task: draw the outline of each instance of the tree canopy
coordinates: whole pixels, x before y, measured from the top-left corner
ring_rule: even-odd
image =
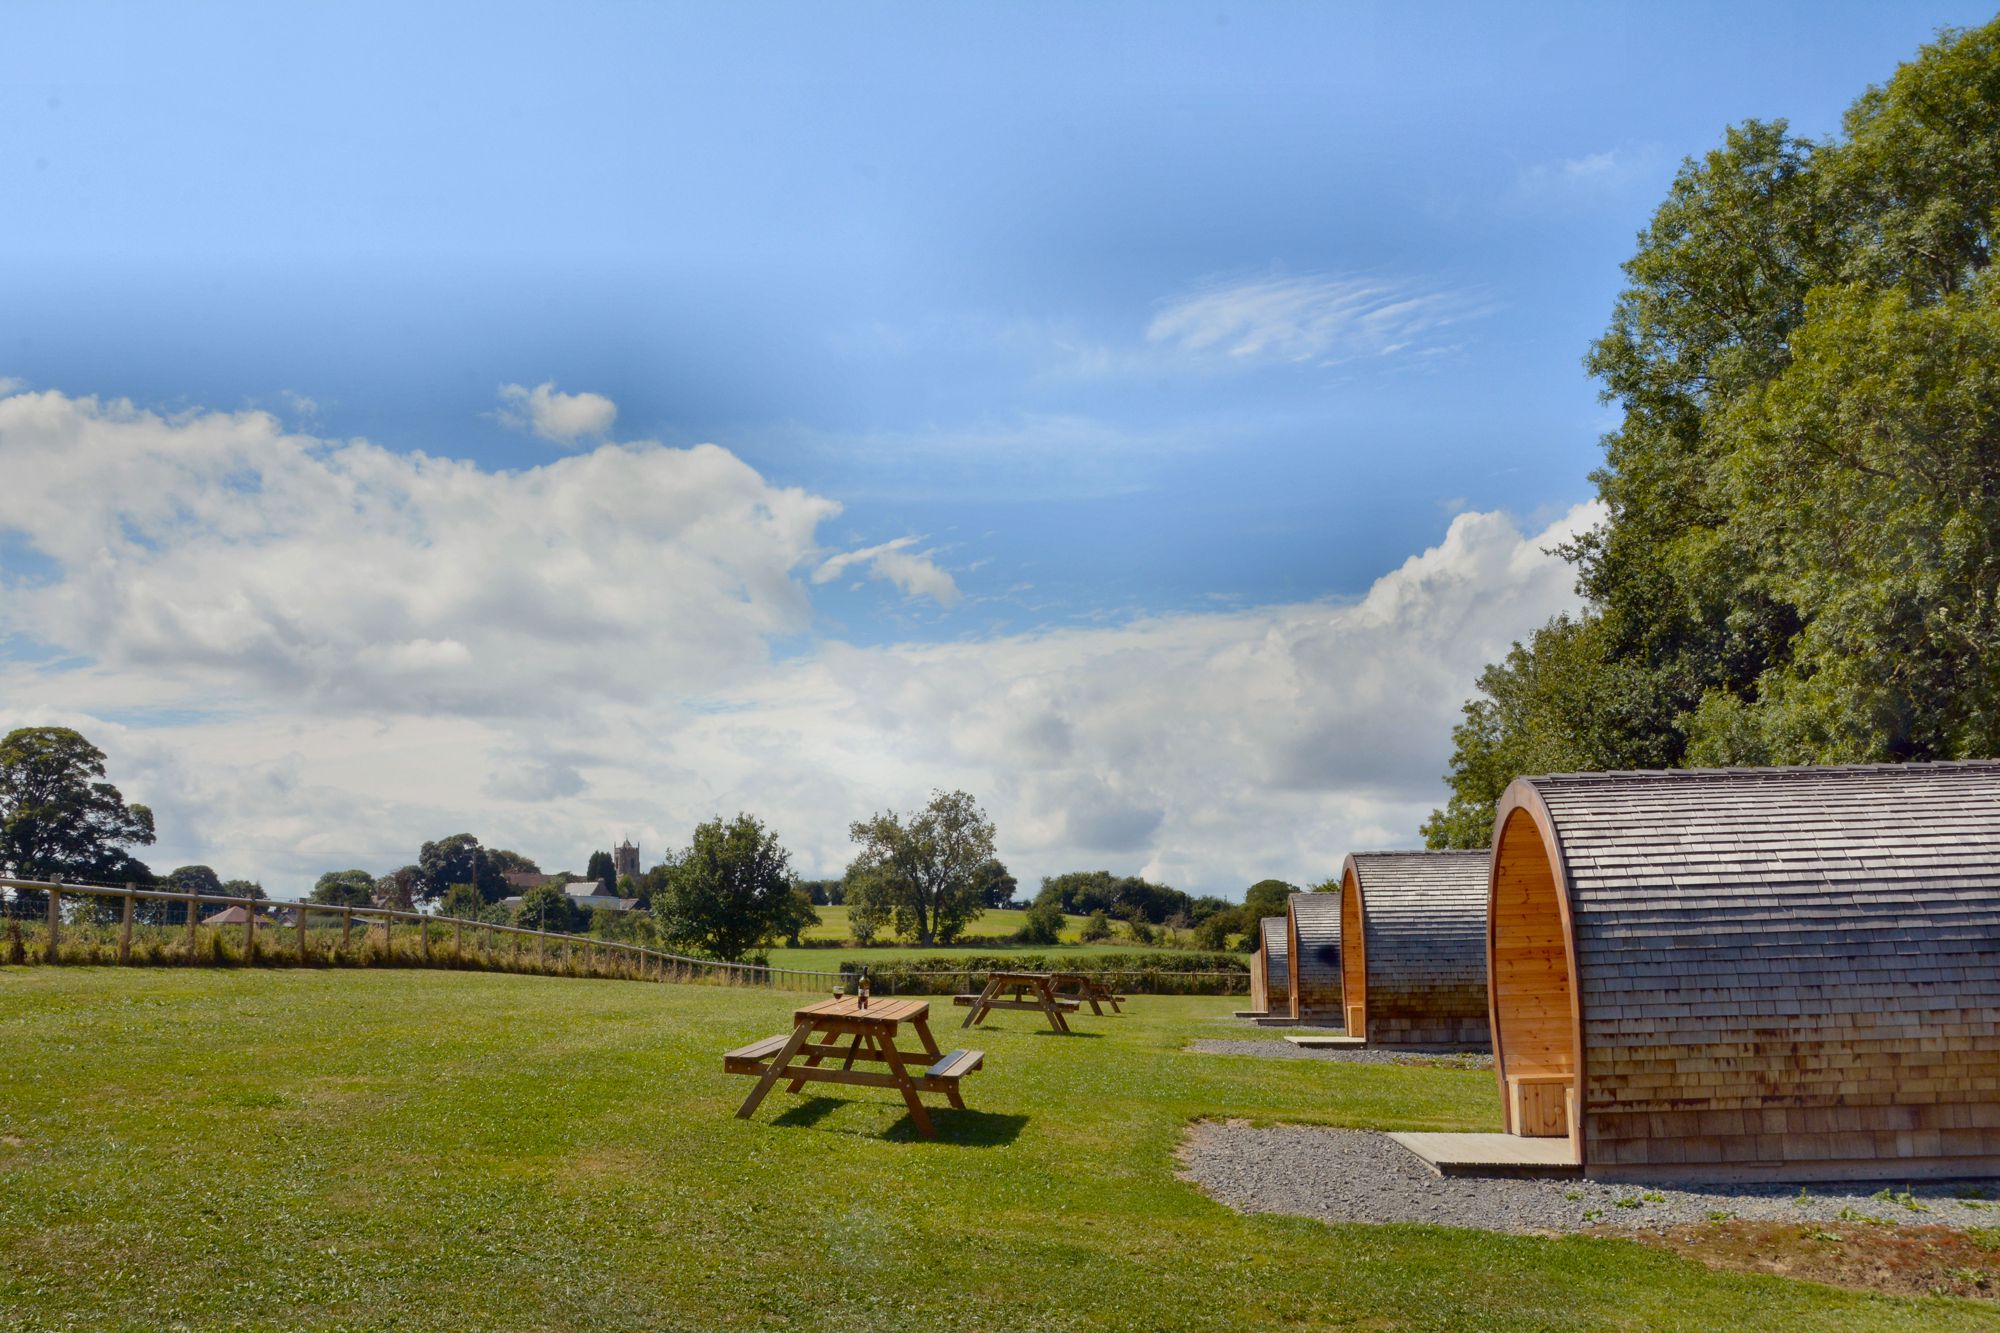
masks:
[[[329,871],[320,876],[309,896],[310,901],[336,906],[365,907],[373,904],[376,880],[369,872],[358,868],[342,871]]]
[[[1522,773],[1678,766],[1945,759],[2000,754],[2000,284],[1989,268],[2000,181],[2000,19],[1974,30],[1947,32],[1848,109],[1839,139],[1819,143],[1794,136],[1783,121],[1732,126],[1717,149],[1683,165],[1625,269],[1628,284],[1586,363],[1623,414],[1594,478],[1606,518],[1564,552],[1577,569],[1584,611],[1554,620],[1483,673],[1454,736],[1449,802],[1424,827],[1431,846],[1486,846],[1496,797]]]
[[[800,905],[789,870],[789,854],[757,818],[746,813],[725,824],[719,817],[697,826],[687,849],[673,863],[663,889],[653,896],[651,910],[664,937],[674,945],[691,948],[728,962],[767,942],[798,914]]]
[[[411,888],[415,899],[434,901],[443,896],[452,884],[465,883],[474,885],[488,904],[507,896],[507,887],[500,866],[471,833],[461,833],[421,845],[417,863],[418,880]],[[507,857],[520,861],[527,859],[508,852]]]
[[[105,755],[79,733],[65,727],[30,727],[14,730],[0,741],[0,871],[22,878],[44,879],[58,876],[77,881],[152,883],[151,871],[128,850],[155,842],[154,815],[144,804],[127,804],[118,788],[106,780]]]
[[[851,824],[850,836],[863,849],[854,864],[887,899],[898,931],[921,946],[952,942],[967,923],[986,910],[980,894],[986,865],[993,860],[995,829],[973,797],[962,791],[937,791],[925,808],[906,818],[890,811]]]

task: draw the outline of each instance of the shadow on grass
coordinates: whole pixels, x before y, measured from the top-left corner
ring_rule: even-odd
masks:
[[[1100,1039],[1104,1037],[1104,1033],[1081,1030],[1073,1028],[1066,1032],[1056,1032],[1045,1028],[1036,1030],[1033,1035],[1043,1037],[1056,1037]]]
[[[932,1106],[926,1107],[938,1134],[935,1142],[964,1147],[998,1147],[1013,1143],[1028,1122],[1028,1116]],[[791,1128],[814,1128],[833,1113],[850,1104],[862,1104],[862,1099],[819,1096],[805,1099],[774,1118],[771,1124]],[[894,1142],[926,1142],[907,1113],[884,1132],[827,1125],[822,1132]]]
[[[1028,1122],[1028,1116],[963,1109],[929,1107],[928,1111],[937,1132],[936,1143],[966,1147],[1000,1147],[1013,1143]],[[926,1142],[907,1114],[882,1135],[885,1140],[896,1142]]]
[[[811,1127],[854,1099],[818,1096],[806,1098],[774,1118],[772,1124],[798,1128]]]

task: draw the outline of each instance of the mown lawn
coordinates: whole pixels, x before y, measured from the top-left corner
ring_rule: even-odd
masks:
[[[967,1079],[968,1113],[940,1112],[941,1143],[917,1141],[889,1094],[856,1089],[839,1098],[772,1097],[755,1122],[732,1118],[750,1080],[720,1073],[721,1050],[782,1028],[795,997],[715,988],[421,971],[273,971],[0,968],[0,1325],[9,1328],[624,1328],[825,1327],[844,1329],[1482,1327],[1993,1328],[1991,1306],[1864,1296],[1780,1278],[1725,1274],[1625,1241],[1517,1238],[1423,1227],[1344,1227],[1231,1213],[1176,1179],[1171,1155],[1185,1123],[1200,1115],[1436,1128],[1494,1128],[1491,1074],[1432,1068],[1347,1066],[1194,1055],[1181,1050],[1237,1001],[1138,998],[1123,1018],[1082,1016],[1076,1038],[1046,1036],[1023,1014],[976,1035],[990,1068]],[[939,1038],[952,1045],[956,1019],[939,1006]]]

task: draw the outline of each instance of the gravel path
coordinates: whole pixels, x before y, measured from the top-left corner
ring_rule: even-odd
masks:
[[[1962,1227],[2000,1227],[2000,1179],[1965,1184],[1941,1183],[1889,1186],[1891,1198],[1876,1197],[1874,1189],[1842,1183],[1809,1184],[1802,1203],[1798,1186],[1708,1186],[1692,1189],[1605,1184],[1582,1180],[1445,1179],[1435,1176],[1413,1155],[1378,1132],[1295,1126],[1264,1128],[1210,1121],[1193,1125],[1180,1148],[1181,1175],[1221,1202],[1241,1211],[1307,1216],[1333,1222],[1417,1222],[1511,1232],[1565,1232],[1591,1230],[1663,1230],[1674,1225],[1730,1218],[1790,1221],[1872,1221]],[[1981,1189],[1986,1202],[1954,1198],[1955,1189]]]
[[[1200,1039],[1192,1041],[1188,1049],[1202,1053],[1255,1056],[1261,1058],[1315,1060],[1363,1064],[1421,1065],[1490,1070],[1493,1058],[1488,1053],[1472,1051],[1417,1052],[1362,1048],[1305,1048],[1283,1040]]]

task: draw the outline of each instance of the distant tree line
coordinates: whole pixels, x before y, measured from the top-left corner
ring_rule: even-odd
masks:
[[[995,826],[970,794],[938,790],[923,808],[907,813],[883,811],[849,826],[860,851],[840,880],[800,880],[777,834],[748,813],[700,824],[686,847],[673,850],[645,874],[620,878],[615,892],[635,903],[635,911],[585,910],[564,888],[565,873],[510,895],[507,874],[542,875],[534,859],[462,832],[422,843],[413,862],[380,875],[358,868],[327,871],[318,878],[307,900],[330,907],[432,908],[448,916],[555,931],[588,930],[604,938],[665,945],[732,961],[781,941],[796,946],[825,905],[845,907],[851,935],[864,945],[891,929],[920,947],[954,944],[983,913],[1016,904],[1019,884],[995,854]],[[157,878],[131,851],[155,841],[153,815],[105,780],[104,755],[72,729],[20,728],[0,741],[0,872],[24,878],[139,884],[220,897],[267,898],[258,882],[223,878],[209,865],[186,865]],[[1045,878],[1017,938],[1024,944],[1055,944],[1069,916],[1082,915],[1085,940],[1110,939],[1115,920],[1139,943],[1192,930],[1203,947],[1219,948],[1254,925],[1255,916],[1281,910],[1291,886],[1271,880],[1252,887],[1245,907],[1103,870]],[[182,920],[182,904],[145,902],[136,909],[142,922]],[[608,882],[614,862],[609,852],[597,851],[587,861],[594,882]],[[45,911],[44,894],[14,894],[15,911]],[[116,911],[109,899],[77,910]]]

